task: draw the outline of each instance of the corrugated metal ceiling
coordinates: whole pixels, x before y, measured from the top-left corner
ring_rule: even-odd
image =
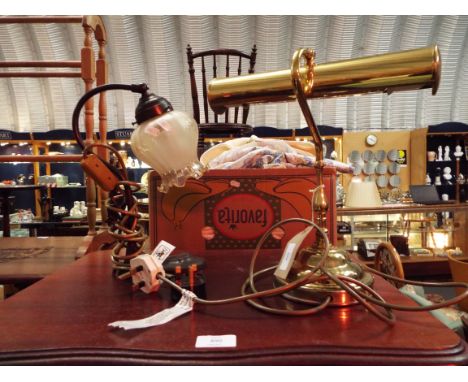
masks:
[[[468,92],[468,16],[287,16],[103,16],[108,36],[109,81],[125,83],[147,82],[153,92],[170,100],[175,108],[192,112],[185,48],[189,43],[195,51],[218,48],[233,48],[249,52],[254,43],[258,50],[256,72],[284,69],[288,67],[294,50],[300,47],[310,47],[316,50],[318,63],[422,47],[437,42],[442,56],[442,79],[438,94],[432,97],[430,90],[394,93],[390,96],[379,94],[334,99],[312,100],[311,105],[317,123],[352,129],[390,129],[413,128],[449,121],[468,122],[467,96]],[[18,131],[45,131],[70,127],[71,116],[75,103],[83,93],[83,83],[78,79],[44,79],[0,78],[0,128]],[[75,60],[79,58],[83,35],[80,25],[20,25],[2,24],[0,28],[0,61],[27,60]],[[248,122],[256,126],[267,125],[282,128],[297,128],[306,126],[296,103],[252,106]],[[134,94],[120,92],[108,92],[108,112],[109,130],[132,126],[137,98]]]

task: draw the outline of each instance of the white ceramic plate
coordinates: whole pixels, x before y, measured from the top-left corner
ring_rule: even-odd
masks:
[[[353,168],[353,175],[360,175],[362,171],[362,169],[361,165],[357,163],[354,163],[352,164]]]
[[[397,162],[393,162],[389,164],[389,172],[394,175],[399,173],[400,171],[401,166]]]
[[[398,158],[398,150],[394,149],[393,149],[389,151],[387,155],[388,159],[388,160],[393,162],[397,160]]]
[[[384,150],[378,150],[375,154],[375,159],[379,162],[383,162],[385,160],[386,156],[386,151]]]
[[[387,165],[384,163],[380,162],[376,167],[376,170],[375,170],[377,174],[382,175],[386,174],[387,170]]]
[[[401,180],[399,176],[397,175],[392,175],[389,180],[390,185],[393,187],[399,187],[401,182]]]
[[[374,159],[374,153],[370,150],[365,150],[363,153],[362,157],[365,162],[368,162]]]
[[[352,163],[360,162],[359,161],[361,160],[361,156],[359,151],[355,150],[354,150],[350,153],[349,158]]]
[[[377,166],[376,162],[371,161],[364,164],[363,170],[364,174],[369,175],[371,175],[375,173],[376,166]]]
[[[377,179],[376,183],[379,188],[383,188],[387,186],[388,182],[388,179],[386,175],[380,175]]]

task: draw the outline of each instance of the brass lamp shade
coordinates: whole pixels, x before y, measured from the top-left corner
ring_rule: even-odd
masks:
[[[432,88],[432,94],[436,94],[440,82],[441,60],[438,47],[435,45],[418,49],[339,61],[315,65],[313,71],[313,85],[306,94],[307,98],[331,97],[378,92],[390,93],[396,91]],[[217,113],[223,113],[227,108],[244,104],[274,102],[291,101],[296,99],[294,88],[291,78],[291,69],[228,78],[214,79],[208,85],[208,97],[211,108]],[[301,76],[307,77],[308,68],[304,66],[301,70]]]

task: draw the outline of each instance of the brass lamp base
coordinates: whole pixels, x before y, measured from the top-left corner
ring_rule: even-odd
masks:
[[[294,301],[314,304],[319,303],[328,297],[333,298],[329,305],[342,307],[359,303],[354,299],[344,290],[332,280],[328,277],[321,280],[303,285],[281,296]],[[344,276],[354,279],[367,286],[371,287],[374,280],[371,274],[363,271],[360,265],[351,261],[346,252],[335,248],[331,248],[328,254],[323,267],[328,272],[336,276]],[[305,263],[297,262],[293,266],[286,279],[275,277],[274,282],[274,286],[282,286],[295,281],[310,273],[314,267],[318,264],[322,256],[318,248],[306,248],[299,254],[298,259],[304,258],[308,259]],[[358,284],[352,285],[357,289],[364,289]],[[318,270],[317,275],[323,274],[322,270]]]

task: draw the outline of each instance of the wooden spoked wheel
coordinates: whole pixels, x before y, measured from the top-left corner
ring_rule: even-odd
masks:
[[[394,276],[399,278],[404,279],[404,272],[400,257],[400,256],[392,244],[388,242],[380,243],[376,250],[375,254],[375,258],[374,265],[376,270],[391,276]],[[400,282],[388,279],[387,281],[394,285],[395,287],[400,288],[405,284]]]

